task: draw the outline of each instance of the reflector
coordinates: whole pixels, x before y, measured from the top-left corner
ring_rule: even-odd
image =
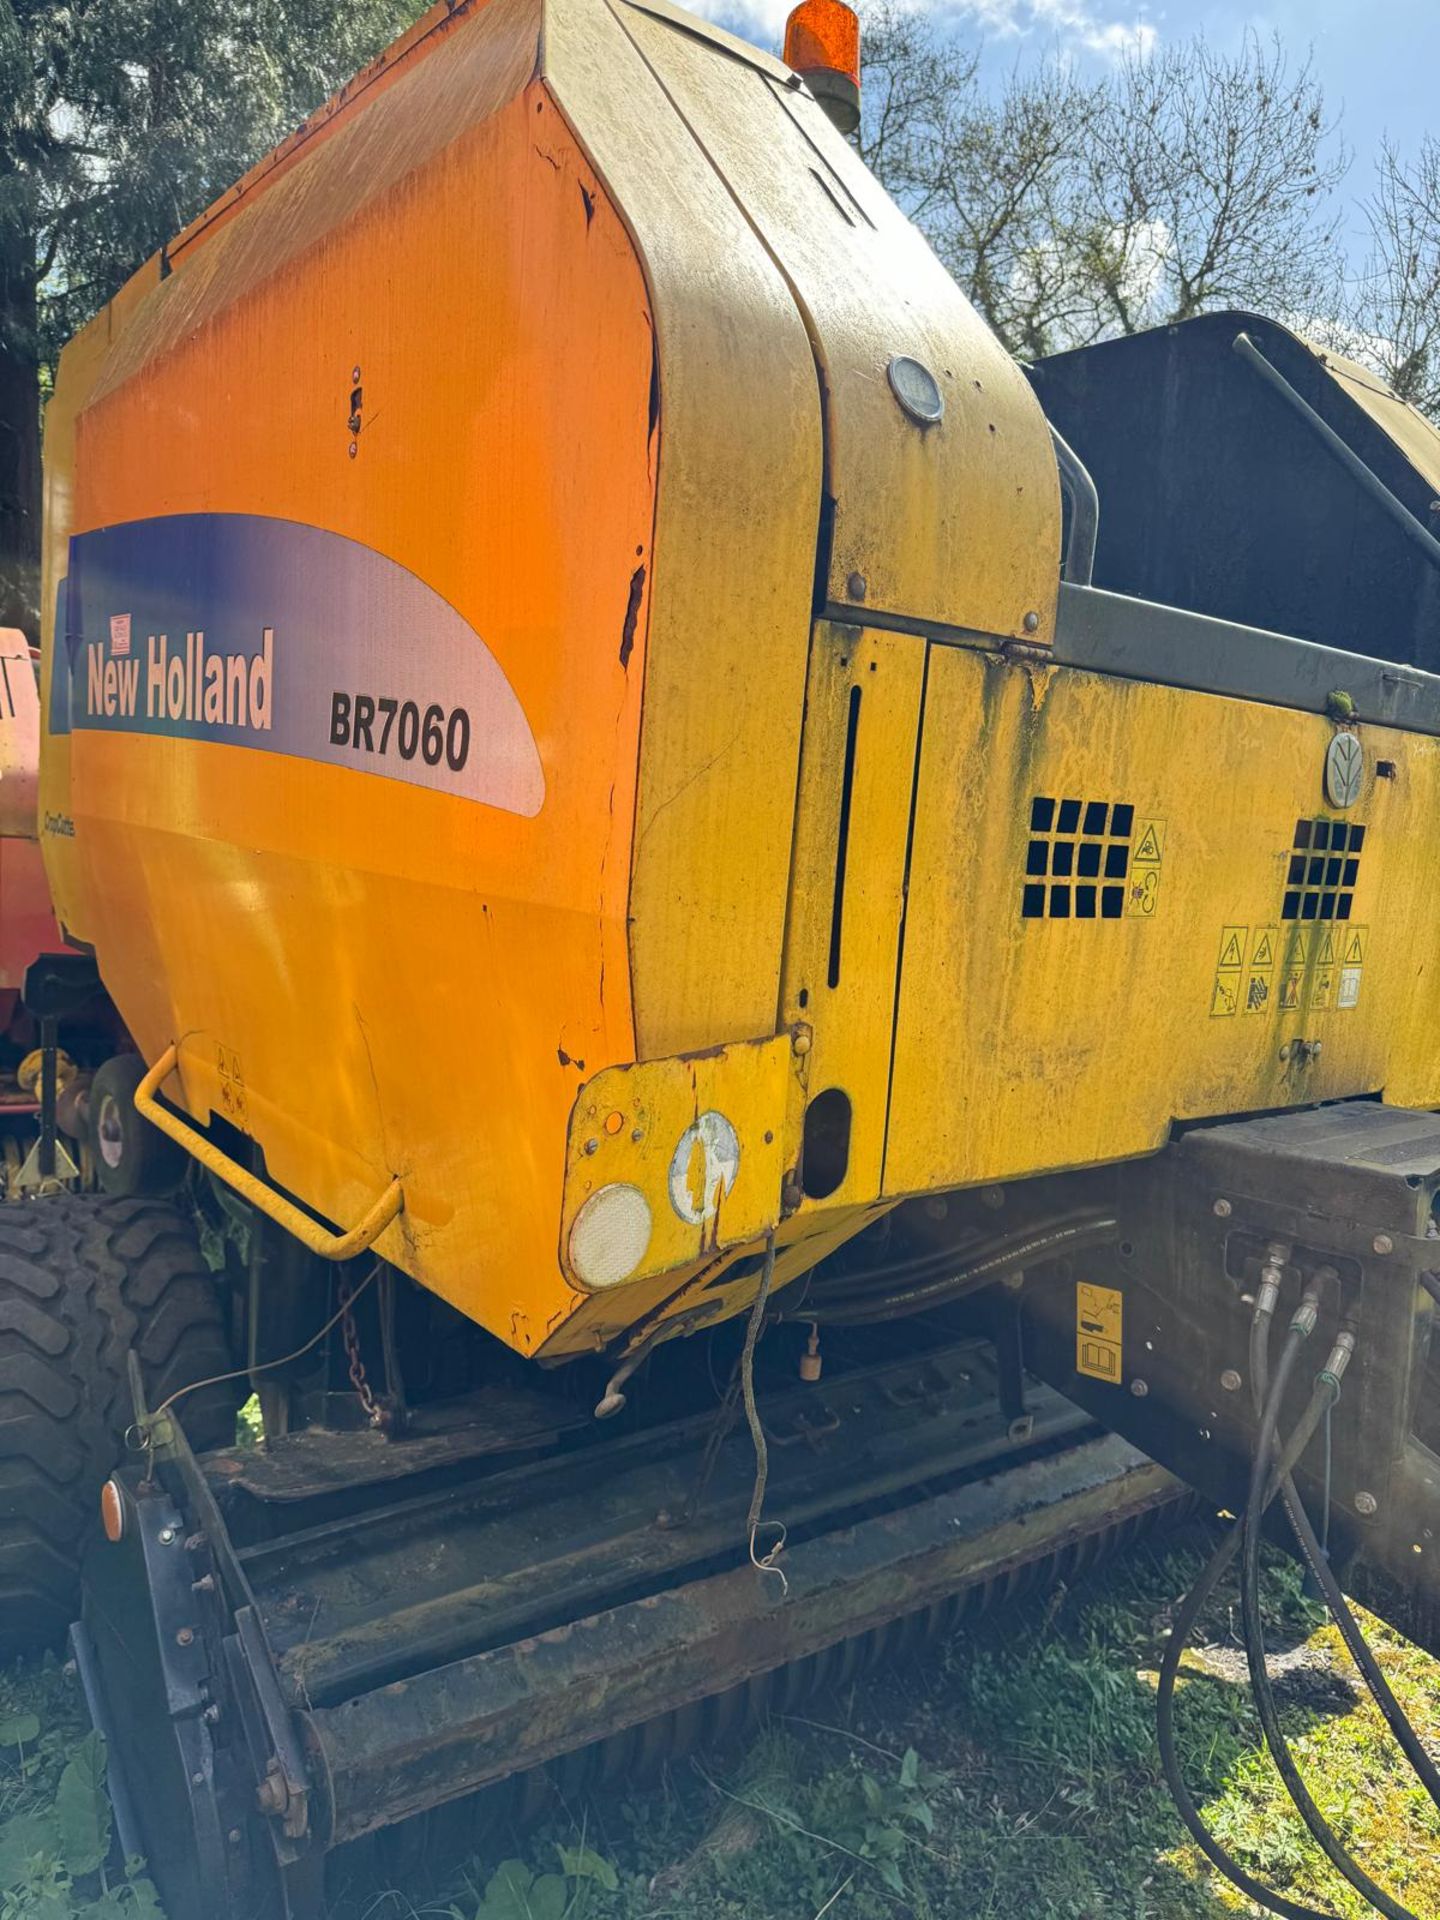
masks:
[[[112,1544],[119,1542],[123,1536],[125,1516],[124,1495],[117,1481],[112,1478],[106,1481],[101,1491],[100,1506],[102,1526],[105,1537]]]

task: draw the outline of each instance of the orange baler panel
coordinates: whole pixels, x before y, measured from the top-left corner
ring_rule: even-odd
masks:
[[[83,640],[106,651],[103,573],[134,523],[208,543],[212,608],[240,594],[214,588],[217,539],[237,583],[291,539],[300,595],[333,594],[338,615],[324,658],[277,660],[296,635],[275,624],[246,737],[200,726],[207,673],[238,647],[264,661],[260,611],[243,632],[208,631],[199,655],[179,599],[158,658],[145,622],[127,603],[115,684],[133,711],[90,716],[70,734],[75,931],[96,945],[107,983],[149,1058],[180,1038],[184,1099],[200,1120],[219,1114],[262,1143],[270,1177],[346,1224],[398,1173],[406,1212],[384,1245],[390,1257],[524,1350],[575,1302],[555,1260],[566,1119],[582,1075],[634,1054],[624,920],[655,479],[651,433],[652,329],[641,271],[620,219],[543,83],[531,78],[538,12],[519,0],[493,0],[485,35],[422,64],[229,219],[155,289],[109,358],[77,426],[72,563],[96,589]],[[406,714],[406,693],[443,713],[438,777]],[[286,745],[285,698],[330,704],[306,717],[315,751]],[[382,758],[383,714],[359,736],[354,702],[398,697]],[[450,779],[459,707],[469,721],[465,771]],[[71,703],[84,707],[86,659],[72,661]]]

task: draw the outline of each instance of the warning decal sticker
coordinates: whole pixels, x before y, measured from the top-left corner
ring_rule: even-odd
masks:
[[[1130,877],[1127,895],[1126,913],[1131,916],[1149,917],[1155,914],[1162,871],[1165,840],[1165,821],[1153,818],[1140,818],[1135,823],[1136,837],[1130,863]]]
[[[1078,1281],[1076,1291],[1076,1373],[1118,1385],[1122,1375],[1123,1294],[1115,1289]]]
[[[1210,1017],[1307,1011],[1348,1010],[1357,1006],[1369,941],[1369,927],[1323,924],[1310,927],[1261,926],[1252,930],[1239,924],[1222,928],[1210,998]]]
[[[1241,1004],[1243,972],[1249,941],[1249,927],[1236,925],[1225,927],[1222,933],[1210,1008],[1211,1017],[1227,1017],[1237,1013]]]
[[[1274,1001],[1274,972],[1278,956],[1278,927],[1268,926],[1256,930],[1244,987],[1241,1010],[1247,1014],[1262,1014],[1269,1011]]]
[[[1368,949],[1368,927],[1346,927],[1337,929],[1335,944],[1339,963],[1334,1005],[1341,1010],[1353,1009],[1358,1002],[1365,960]]]

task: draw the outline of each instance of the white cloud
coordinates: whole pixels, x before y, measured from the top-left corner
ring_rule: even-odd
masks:
[[[1158,29],[1137,14],[1117,18],[1103,0],[906,0],[919,11],[932,12],[941,20],[968,25],[982,36],[997,39],[1041,38],[1058,41],[1062,48],[1092,53],[1103,58],[1118,59],[1132,55],[1145,59],[1158,47]],[[778,47],[793,0],[685,0],[696,12],[767,46]]]
[[[1103,20],[1091,8],[1074,0],[1030,0],[1029,10],[1036,25],[1050,28],[1062,38],[1095,53],[1115,58],[1132,54],[1147,59],[1157,48],[1159,36],[1155,27],[1141,19]]]

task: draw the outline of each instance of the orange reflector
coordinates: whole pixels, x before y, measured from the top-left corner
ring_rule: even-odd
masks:
[[[119,1543],[124,1533],[125,1517],[124,1497],[118,1482],[113,1478],[106,1481],[102,1489],[100,1500],[101,1522],[106,1539],[112,1543]]]
[[[843,0],[801,0],[787,19],[784,43],[784,60],[807,84],[834,123],[847,134],[859,124],[860,48],[860,25],[857,13]]]

